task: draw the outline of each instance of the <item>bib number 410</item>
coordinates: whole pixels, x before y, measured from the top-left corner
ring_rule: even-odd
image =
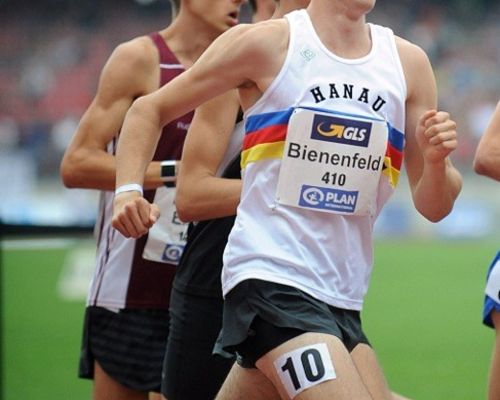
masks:
[[[338,174],[339,173],[335,173],[325,172],[321,179],[325,184],[341,186],[344,186],[346,182],[346,175],[342,173]]]

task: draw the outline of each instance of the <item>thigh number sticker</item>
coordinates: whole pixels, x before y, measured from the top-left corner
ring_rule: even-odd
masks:
[[[304,347],[292,351],[283,355],[274,362],[276,370],[290,398],[294,398],[299,393],[308,388],[321,383],[325,381],[335,379],[336,375],[328,349],[325,343],[321,343]]]

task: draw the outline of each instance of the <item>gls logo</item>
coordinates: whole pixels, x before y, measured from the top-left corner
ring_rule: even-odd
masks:
[[[311,135],[312,139],[346,144],[363,147],[368,147],[372,126],[371,122],[360,121],[337,117],[315,114],[313,122],[313,127]]]

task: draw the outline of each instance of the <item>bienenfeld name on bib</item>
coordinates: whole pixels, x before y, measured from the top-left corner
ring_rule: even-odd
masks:
[[[291,142],[287,150],[287,156],[289,157],[311,162],[316,162],[319,164],[330,164],[336,166],[338,166],[377,171],[380,169],[381,157],[373,157],[371,154],[367,157],[363,157],[357,152],[353,154],[345,154],[341,155],[336,153],[332,153],[324,151],[319,151],[312,149],[308,149],[308,145],[302,145],[298,143]]]
[[[371,131],[371,124],[370,122],[331,116],[321,115],[315,115],[311,135],[311,139],[331,143],[335,143],[364,148],[368,148]],[[285,156],[292,158],[320,164],[330,164],[334,166],[338,166],[366,170],[378,171],[381,168],[382,156],[374,156],[369,153],[367,157],[358,152],[351,152],[342,154],[314,149],[309,149],[307,144],[290,141]]]

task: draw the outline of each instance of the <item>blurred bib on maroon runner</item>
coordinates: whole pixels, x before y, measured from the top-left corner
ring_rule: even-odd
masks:
[[[181,221],[178,217],[175,205],[175,188],[160,187],[156,189],[154,201],[160,209],[161,214],[158,220],[149,231],[147,241],[143,253],[143,258],[152,261],[171,264],[178,265],[181,256],[185,246],[188,224]]]

